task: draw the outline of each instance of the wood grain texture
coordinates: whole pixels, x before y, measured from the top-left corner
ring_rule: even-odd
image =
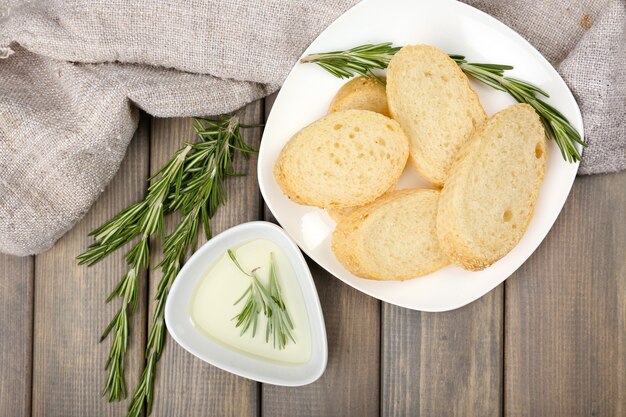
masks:
[[[118,416],[126,414],[127,402],[109,404],[100,394],[108,373],[103,369],[110,347],[110,338],[99,344],[100,335],[119,307],[118,299],[105,306],[104,301],[128,269],[121,253],[115,253],[93,267],[78,266],[75,259],[92,241],[88,233],[128,205],[141,199],[145,191],[148,172],[148,119],[143,115],[139,128],[117,175],[86,216],[48,251],[36,257],[35,266],[34,362],[32,404],[33,416]],[[126,382],[130,391],[136,385],[143,362],[143,351],[145,344],[146,300],[146,279],[142,279],[139,286],[137,311],[131,321],[131,336],[126,359],[127,377]]]
[[[317,288],[324,315],[328,339],[329,356],[327,368],[323,376],[315,383],[302,387],[294,388],[280,387],[264,384],[262,388],[262,416],[356,416],[363,417],[379,415],[380,369],[380,302],[350,287],[332,276],[308,258],[307,260]],[[272,104],[276,95],[266,98],[266,119]],[[276,221],[266,208],[266,220]]]
[[[501,412],[503,310],[503,293],[501,285],[478,301],[456,310],[440,313],[425,313],[410,310],[384,303],[382,313],[381,416],[499,416]]]
[[[168,337],[162,357],[157,367],[153,416],[256,416],[258,412],[258,384],[213,367],[190,354]],[[256,155],[248,161],[239,157],[236,163],[238,172],[245,172],[247,176],[230,178],[227,182],[228,202],[219,209],[212,222],[213,233],[217,234],[228,228],[244,222],[258,220],[261,212],[261,199],[257,184],[256,165]],[[192,119],[154,119],[151,139],[152,149],[151,158],[152,172],[157,169],[186,141],[193,140]],[[258,124],[262,122],[263,102],[259,101],[246,106],[242,114],[242,123],[247,124]],[[150,315],[154,306],[152,299],[162,273],[154,268],[161,258],[159,245],[153,245],[153,256],[150,283],[151,302]],[[245,129],[244,134],[247,142],[257,149],[260,142],[261,128]]]
[[[32,342],[34,267],[34,257],[15,257],[0,254],[0,416],[10,416],[21,417],[30,416],[31,412]]]
[[[168,338],[163,356],[158,366],[153,416],[415,416],[626,416],[626,172],[614,174],[578,178],[562,214],[539,250],[503,285],[469,306],[447,313],[420,313],[381,303],[338,281],[309,260],[325,315],[329,347],[328,369],[319,381],[305,387],[289,388],[260,384],[223,372],[193,357]],[[17,258],[0,255],[0,416],[124,416],[129,401],[111,404],[99,396],[107,374],[103,369],[111,340],[98,344],[99,335],[120,304],[105,305],[103,301],[128,268],[119,252],[93,267],[77,266],[74,258],[92,241],[86,234],[145,193],[147,175],[157,169],[184,141],[194,139],[190,119],[152,119],[152,136],[149,117],[144,117],[118,174],[84,219],[49,251],[36,257]],[[263,207],[257,185],[256,159],[236,162],[248,176],[228,180],[229,200],[213,221],[215,233],[242,222],[272,216]],[[132,333],[127,360],[127,387],[132,394],[143,366],[143,349],[153,303],[147,299],[153,295],[160,272],[155,270],[159,255],[152,260],[149,283],[140,287],[138,311],[131,321]],[[254,124],[266,117],[275,96],[246,107],[244,122]],[[260,128],[247,132],[248,141],[258,147]],[[158,254],[161,248],[153,243],[152,252]]]
[[[318,292],[324,315],[328,340],[328,363],[326,371],[319,380],[309,385],[295,388],[281,387],[264,384],[262,390],[262,416],[356,416],[363,417],[379,415],[380,369],[380,302],[350,287],[329,274],[312,261],[308,260]]]
[[[626,171],[616,174],[577,178],[565,207],[554,227],[538,250],[506,284],[505,375],[505,415],[512,416],[626,416],[626,232]]]

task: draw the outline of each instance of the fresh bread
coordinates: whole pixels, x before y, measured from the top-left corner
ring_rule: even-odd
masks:
[[[532,217],[546,168],[546,147],[545,132],[538,116],[531,106],[524,104],[517,104],[497,113],[473,134],[468,145],[461,152],[441,193],[437,216],[437,233],[440,246],[445,254],[452,262],[470,270],[481,270],[506,255],[522,238]]]
[[[352,109],[368,110],[382,114],[388,117],[389,113],[387,102],[386,92],[384,84],[373,79],[361,76],[353,79],[348,82],[341,87],[331,102],[328,113]]]
[[[374,112],[363,110],[347,110],[330,114],[304,128],[293,136],[282,150],[275,164],[274,175],[279,186],[288,197],[297,203],[325,208],[360,206],[373,201],[396,183],[404,168],[408,155],[408,140],[397,122]]]
[[[332,249],[340,262],[355,275],[365,278],[380,280],[405,280],[425,275],[435,271],[449,263],[439,248],[436,233],[436,216],[438,200],[440,192],[435,190],[419,189],[406,189],[391,192],[371,204],[359,208],[338,223],[333,235]]]
[[[475,92],[471,87],[468,79],[456,63],[443,52],[432,46],[421,45],[403,47],[390,61],[387,72],[387,98],[391,116],[400,123],[410,141],[410,161],[414,168],[423,176],[435,185],[442,186],[445,182],[455,156],[468,139],[475,128],[484,122],[486,115]]]

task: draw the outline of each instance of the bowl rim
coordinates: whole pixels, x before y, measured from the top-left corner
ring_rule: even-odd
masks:
[[[314,382],[324,373],[328,359],[327,337],[323,313],[314,281],[307,263],[299,248],[282,228],[272,223],[264,221],[253,221],[240,224],[225,230],[212,238],[196,250],[180,270],[170,290],[165,307],[165,324],[172,338],[183,348],[203,361],[233,374],[264,383],[287,386],[300,386]],[[311,339],[311,355],[308,361],[303,364],[287,364],[263,359],[237,350],[209,337],[191,323],[188,311],[179,309],[181,304],[189,306],[190,299],[203,276],[199,271],[206,271],[223,253],[220,247],[230,247],[261,238],[270,240],[281,248],[291,263],[300,287],[309,321],[309,328]]]

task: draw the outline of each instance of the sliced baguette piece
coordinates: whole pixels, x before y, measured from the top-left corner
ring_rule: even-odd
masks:
[[[289,198],[298,203],[326,208],[338,208],[364,205],[376,199],[396,183],[404,168],[408,157],[408,140],[397,122],[374,112],[363,110],[348,110],[330,114],[304,128],[293,136],[280,153],[274,167],[274,176],[281,189]]]
[[[328,111],[329,114],[339,111],[354,109],[369,110],[389,117],[385,86],[382,83],[370,78],[360,76],[353,79],[343,85],[338,91],[332,101]],[[337,222],[349,215],[357,208],[355,207],[327,208],[328,215]],[[385,77],[381,77],[381,81],[385,82]],[[389,190],[395,189],[395,183]]]
[[[390,61],[387,72],[387,94],[389,109],[392,116],[402,126],[410,141],[410,163],[422,176],[439,187],[444,184],[455,156],[468,139],[475,128],[484,122],[486,115],[476,92],[472,89],[466,76],[456,63],[443,52],[434,47],[426,45],[416,45],[403,47]]]
[[[405,189],[391,192],[371,204],[357,209],[347,217],[339,222],[333,234],[332,249],[340,262],[355,275],[365,278],[379,280],[406,280],[429,274],[450,263],[439,248],[436,233],[436,216],[438,200],[440,192],[436,190],[420,189]]]
[[[389,117],[389,111],[387,101],[385,85],[371,78],[361,76],[353,79],[343,85],[338,91],[331,103],[329,108],[328,113],[333,113],[339,111],[353,109],[369,110]]]
[[[538,116],[532,107],[526,104],[517,104],[497,113],[475,132],[468,145],[461,151],[459,159],[453,166],[449,177],[442,191],[437,212],[437,234],[440,246],[448,258],[454,263],[468,270],[481,270],[501,258],[517,245],[525,232],[532,216],[546,169],[547,149],[544,129]]]

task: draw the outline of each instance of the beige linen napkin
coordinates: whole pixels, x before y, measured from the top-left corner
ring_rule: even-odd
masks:
[[[138,107],[158,117],[225,114],[276,90],[308,44],[329,24],[357,1],[353,0],[205,0],[30,1],[0,0],[0,251],[21,256],[45,251],[83,216],[114,175],[137,125]],[[498,18],[520,32],[558,68],[581,104],[589,147],[585,152],[580,173],[610,172],[626,168],[626,0],[538,0],[470,0],[471,4]]]

